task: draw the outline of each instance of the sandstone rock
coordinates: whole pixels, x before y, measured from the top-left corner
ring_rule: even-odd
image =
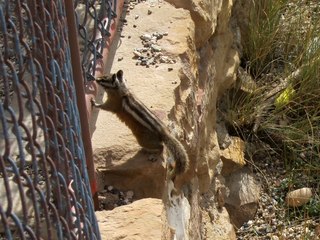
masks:
[[[217,175],[214,182],[212,182],[207,192],[201,195],[200,202],[202,217],[202,225],[201,223],[202,231],[202,239],[235,240],[236,236],[234,228],[230,221],[229,215],[226,209],[221,202],[219,198],[222,197],[224,203],[225,199],[225,196],[220,196],[219,193],[226,194],[224,193],[225,187],[225,181],[222,175]],[[193,239],[199,239],[198,237]]]
[[[199,47],[203,46],[214,33],[217,27],[218,16],[224,20],[220,20],[220,22],[226,20],[230,17],[233,1],[219,1],[211,0],[207,1],[193,0],[166,0],[179,8],[184,8],[189,10],[193,19],[197,23],[195,41],[196,39],[196,46]],[[225,29],[225,25],[221,27]],[[223,13],[226,16],[222,16]]]
[[[245,161],[244,157],[245,143],[238,137],[230,137],[230,145],[225,149],[224,150],[220,150],[220,156],[223,163],[223,166],[221,174],[224,176],[226,176],[232,173],[241,168],[246,164]]]
[[[161,239],[162,233],[162,228],[161,217],[163,210],[163,205],[161,199],[153,199],[149,198],[145,199],[139,200],[131,204],[119,207],[111,211],[102,211],[96,212],[98,222],[101,235],[101,239],[115,240],[122,239],[139,240],[144,239],[157,240]]]
[[[162,197],[165,178],[165,168],[164,170],[162,155],[157,155],[146,153],[145,151],[133,148],[116,145],[111,146],[113,147],[95,149],[94,154],[94,159],[97,166],[99,189],[103,189],[107,185],[111,185],[123,191],[130,190],[134,191],[135,199],[137,199],[148,197],[160,198]]]
[[[199,60],[198,71],[192,76],[193,70],[191,66],[183,72],[191,82],[198,78],[198,87],[203,91],[197,91],[196,99],[198,103],[197,106],[199,116],[193,116],[198,120],[198,125],[196,136],[198,139],[196,143],[198,152],[197,157],[198,163],[197,174],[199,178],[200,192],[207,191],[215,175],[215,169],[220,160],[219,151],[219,146],[216,131],[216,105],[218,98],[236,79],[236,72],[239,61],[239,56],[237,50],[232,47],[233,43],[233,34],[229,26],[233,1],[174,1],[175,6],[180,5],[190,10],[197,30],[196,37],[196,44]],[[208,40],[206,38],[212,29],[214,33]],[[204,17],[200,15],[205,12],[205,9],[209,9]],[[203,34],[199,32],[207,31]],[[194,109],[190,108],[193,113]],[[192,119],[188,122],[192,123]]]
[[[258,203],[260,195],[260,185],[256,181],[253,176],[249,171],[245,169],[241,169],[226,178],[226,185],[229,189],[230,192],[225,205],[230,215],[231,221],[236,227],[240,227],[243,223],[249,220],[254,218],[258,207]]]
[[[254,217],[257,211],[258,207],[258,203],[256,201],[255,203],[251,203],[245,204],[241,206],[237,207],[227,204],[225,205],[230,215],[230,219],[232,223],[235,227],[239,228],[246,222],[251,219],[254,219]]]
[[[235,240],[236,236],[234,228],[230,221],[229,215],[225,207],[220,210],[215,209],[211,209],[210,211],[202,211],[202,239],[226,240]]]
[[[136,67],[135,60],[128,57],[119,62],[112,62],[112,72],[123,68],[129,86],[140,100],[153,111],[162,112],[162,119],[167,124],[168,118],[172,120],[179,130],[180,139],[187,148],[191,161],[188,175],[191,179],[186,188],[190,191],[185,195],[190,205],[189,239],[235,239],[234,230],[228,219],[228,214],[221,203],[221,212],[217,211],[212,219],[210,213],[203,218],[199,209],[199,193],[204,193],[208,190],[216,175],[215,169],[220,160],[219,146],[216,133],[216,103],[219,95],[235,81],[236,72],[239,61],[239,56],[237,50],[233,48],[233,34],[230,27],[230,22],[233,0],[228,1],[216,0],[203,1],[195,0],[170,0],[175,7],[164,1],[159,1],[155,4],[161,3],[161,7],[152,8],[152,16],[147,15],[147,10],[151,7],[143,1],[135,6],[126,17],[129,23],[133,21],[138,27],[129,33],[122,32],[124,36],[131,35],[130,40],[122,37],[114,59],[132,52],[134,48],[141,47],[140,36],[145,33],[160,32],[168,32],[168,36],[161,38],[158,42],[163,54],[175,62],[164,61],[154,67]],[[107,158],[109,162],[107,168],[104,156],[95,158],[103,172],[102,180],[124,190],[119,184],[131,188],[139,199],[139,183],[144,190],[140,197],[144,197],[148,194],[163,192],[163,166],[151,167],[149,162],[135,156],[134,149],[138,149],[130,131],[111,114],[100,111],[97,123],[102,132],[96,131],[93,135],[93,147],[111,150],[116,146],[123,146],[124,151],[115,151]],[[205,224],[205,229],[201,237],[201,226]],[[124,25],[124,31],[133,24]],[[135,187],[131,187],[132,183],[133,180]],[[161,59],[158,55],[153,57]],[[139,18],[134,17],[139,14]]]
[[[302,188],[288,192],[286,198],[286,202],[288,206],[293,207],[298,207],[303,205],[310,201],[310,200],[312,196],[312,189],[310,188],[304,187],[306,188]]]
[[[131,36],[132,39],[122,38],[120,48],[115,44],[110,52],[117,50],[114,59],[116,59],[120,56],[127,56],[134,49],[140,53],[144,53],[142,48],[141,52],[136,49],[142,47],[141,42],[140,35],[149,34],[146,38],[153,37],[152,33],[154,33],[163,52],[169,57],[174,56],[177,60],[172,71],[168,71],[168,63],[161,63],[158,68],[153,67],[147,68],[135,67],[136,59],[126,57],[120,62],[116,61],[112,63],[112,68],[111,72],[116,72],[119,68],[124,71],[128,86],[135,95],[166,124],[168,123],[168,115],[175,104],[175,89],[181,82],[179,75],[179,69],[183,68],[179,56],[189,50],[189,37],[194,35],[194,27],[189,12],[183,9],[177,9],[173,6],[165,2],[161,3],[161,8],[154,8],[151,16],[147,17],[147,11],[150,6],[144,2],[136,5],[126,17],[128,23],[133,22],[140,27],[136,29],[127,29],[133,26],[130,24],[124,26],[122,34]],[[165,173],[163,165],[164,161],[161,157],[155,161],[151,161],[153,156],[143,153],[131,131],[111,112],[94,110],[91,126],[92,136],[92,143],[94,151],[94,159],[97,169],[97,177],[99,181],[99,189],[103,189],[104,185],[112,185],[121,190],[133,190],[137,199],[145,197],[150,197],[161,198],[163,192]],[[100,89],[100,93],[97,97],[97,102],[102,102],[105,93]],[[172,84],[172,80],[176,82],[176,85]],[[134,15],[140,16],[137,20]],[[174,115],[169,118],[175,118]]]
[[[217,136],[220,149],[221,150],[223,150],[227,148],[231,143],[231,138],[225,125],[225,122],[221,119],[218,117],[216,128]]]

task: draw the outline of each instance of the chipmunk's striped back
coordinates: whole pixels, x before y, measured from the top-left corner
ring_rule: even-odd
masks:
[[[162,141],[165,145],[174,159],[175,165],[173,168],[174,176],[183,172],[188,168],[188,162],[189,162],[187,154],[182,144],[173,136],[172,136],[167,128],[158,117],[153,114],[149,109],[130,92],[126,85],[126,81],[123,77],[123,73],[121,70],[111,76],[105,76],[96,79],[97,83],[104,88],[108,95],[108,100],[102,104],[93,104],[97,107],[116,113],[119,118],[130,128],[141,146],[150,149],[162,150]],[[115,109],[118,105],[121,109]]]
[[[131,93],[127,87],[125,79],[123,77],[123,73],[121,70],[111,76],[100,77],[96,80],[98,84],[102,86],[108,94],[112,92],[114,94],[118,93],[121,98],[122,104],[122,108],[135,119],[140,122],[140,123],[151,131],[158,133],[164,131],[165,127],[159,118],[152,113],[146,106]]]

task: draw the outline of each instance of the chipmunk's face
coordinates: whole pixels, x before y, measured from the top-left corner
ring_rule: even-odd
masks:
[[[115,74],[110,75],[112,76],[103,76],[96,79],[96,82],[105,89],[106,92],[109,92],[116,91],[121,95],[125,94],[127,92],[127,88],[125,79],[123,77],[123,72],[124,71],[120,70]]]

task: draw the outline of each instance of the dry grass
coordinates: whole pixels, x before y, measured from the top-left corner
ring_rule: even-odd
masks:
[[[252,24],[249,25],[250,38],[244,45],[243,65],[246,72],[250,74],[256,86],[251,93],[243,93],[240,89],[239,85],[229,91],[224,102],[224,108],[221,108],[227,122],[236,134],[249,141],[256,140],[268,141],[272,147],[281,153],[286,165],[290,179],[290,188],[311,187],[315,190],[315,196],[310,203],[297,211],[290,212],[289,217],[303,217],[319,215],[320,211],[319,187],[320,169],[320,61],[320,5],[317,0],[272,0],[268,1],[256,1],[250,16]],[[298,173],[307,176],[306,182],[296,178]]]

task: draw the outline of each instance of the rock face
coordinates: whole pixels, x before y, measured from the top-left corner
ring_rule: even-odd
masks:
[[[230,137],[230,144],[226,149],[220,150],[220,156],[223,163],[223,166],[221,174],[225,176],[229,175],[237,170],[241,169],[245,164],[244,154],[245,146],[244,141],[242,140],[238,137]]]
[[[100,189],[107,185],[115,186],[119,189],[124,190],[132,190],[135,194],[135,199],[139,199],[147,197],[161,198],[162,196],[165,178],[165,173],[161,156],[156,156],[160,159],[153,161],[149,160],[150,155],[141,150],[139,147],[133,144],[123,145],[116,144],[109,147],[95,149],[94,153],[95,159],[95,164],[99,166],[98,171]]]
[[[130,10],[127,14],[118,44],[114,48],[115,53],[113,62],[106,71],[115,72],[121,68],[133,93],[169,127],[186,148],[190,159],[190,170],[180,179],[184,184],[184,192],[191,210],[187,235],[183,239],[235,239],[235,232],[229,220],[228,213],[223,205],[218,206],[216,192],[217,192],[215,180],[221,170],[220,150],[216,129],[216,104],[219,97],[236,79],[236,71],[239,64],[239,39],[235,37],[236,28],[236,16],[232,11],[235,0],[210,0],[206,1],[192,0],[169,0],[168,2],[156,1],[148,1],[130,5]],[[155,161],[149,161],[150,156],[141,150],[130,130],[111,113],[104,111],[95,111],[92,121],[92,138],[99,181],[101,190],[106,185],[112,185],[121,190],[133,190],[137,199],[149,197],[163,198],[166,183],[163,156],[158,156]],[[168,227],[167,219],[158,214],[150,217],[135,212],[132,217],[125,207],[115,208],[113,213],[98,213],[113,215],[117,211],[124,220],[128,225],[144,218],[144,222],[156,221],[161,227],[161,220],[164,225],[162,234],[151,237],[151,230],[145,229],[140,231],[146,233],[141,239],[161,239],[171,239],[176,234]],[[148,56],[149,65],[137,63],[137,58],[144,56],[144,49],[136,49],[145,47],[140,37],[148,33],[152,37],[154,32],[165,33],[160,39],[156,39],[151,54],[160,53],[174,62],[164,61],[153,64]],[[120,235],[108,235],[108,239],[121,239]],[[97,98],[97,102],[101,102],[104,96],[102,91]],[[120,225],[114,225],[113,232],[118,232]],[[146,211],[153,211],[151,206]],[[152,200],[151,204],[159,205]],[[138,239],[133,237],[128,239]]]
[[[96,212],[96,214],[101,234],[101,239],[122,239],[139,240],[144,239],[157,240],[161,239],[163,225],[161,219],[162,218],[163,206],[161,199],[154,199],[148,198],[146,199],[139,200],[129,205],[118,207],[111,211],[104,211]]]
[[[249,171],[245,169],[242,169],[226,178],[226,185],[229,189],[230,192],[228,197],[226,200],[226,207],[230,214],[231,220],[234,225],[239,228],[243,223],[249,220],[253,219],[257,211],[260,193],[260,186],[255,180],[253,175],[249,173]]]

